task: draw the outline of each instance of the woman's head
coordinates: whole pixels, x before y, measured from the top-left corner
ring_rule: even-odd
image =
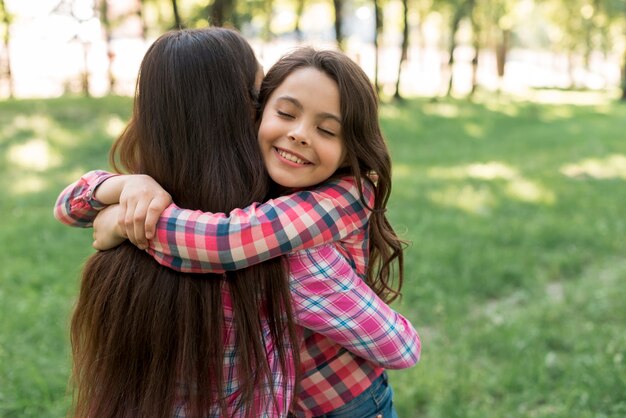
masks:
[[[264,178],[258,151],[253,145],[256,135],[253,123],[258,90],[255,84],[259,65],[252,49],[245,39],[235,31],[217,28],[168,32],[157,39],[146,52],[139,71],[133,115],[129,126],[112,151],[112,157],[117,156],[125,170],[136,173],[148,173],[173,195],[174,201],[185,207],[223,212],[225,204],[233,201],[248,202],[252,194],[245,190],[257,190],[263,187]],[[248,180],[255,179],[255,183],[238,192],[236,196],[226,195],[228,188],[218,195],[209,199],[195,191],[181,186],[191,177],[201,176],[210,179],[222,178],[232,172],[239,173]],[[210,203],[210,207],[198,206]]]
[[[210,411],[224,417],[232,407],[245,410],[245,416],[258,416],[255,401],[255,388],[271,386],[271,370],[265,345],[268,338],[274,343],[274,355],[283,374],[291,367],[289,347],[297,346],[287,278],[280,257],[242,270],[220,274],[183,274],[159,265],[148,255],[129,243],[115,249],[94,254],[85,265],[80,294],[72,320],[73,375],[77,389],[75,417],[172,417],[174,402],[184,402],[186,417],[202,417]],[[199,30],[183,30],[164,34],[149,48],[141,64],[132,119],[111,150],[111,160],[118,160],[128,172],[151,175],[170,193],[176,203],[187,208],[224,213],[263,199],[267,192],[267,179],[258,146],[253,118],[257,92],[255,86],[258,64],[248,43],[234,31],[212,28]],[[238,371],[238,381],[227,384],[223,366],[230,361]],[[233,333],[227,331],[225,309],[232,312]],[[235,344],[225,345],[223,335],[235,336]],[[238,396],[228,398],[228,391],[234,387]]]
[[[367,75],[354,61],[341,52],[302,47],[284,56],[270,68],[262,84],[259,96],[260,113],[259,141],[265,164],[271,178],[281,186],[290,188],[311,186],[324,181],[332,175],[352,174],[360,185],[363,179],[375,187],[375,203],[370,221],[370,267],[368,273],[368,283],[383,299],[392,300],[398,295],[402,283],[403,243],[399,240],[385,216],[386,205],[391,192],[391,159],[379,125],[377,95]],[[392,263],[395,259],[398,264],[398,278],[397,291],[392,284]],[[368,175],[374,171],[378,177],[375,186]],[[326,158],[320,158],[320,149],[324,151]],[[322,171],[328,176],[322,178]],[[335,158],[328,157],[334,153]]]

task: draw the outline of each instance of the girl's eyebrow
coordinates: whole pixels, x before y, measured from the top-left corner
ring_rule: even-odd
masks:
[[[286,95],[282,95],[275,100],[280,101],[287,101],[291,103],[296,106],[299,110],[303,110],[303,106],[300,101],[293,97]],[[322,112],[317,115],[323,119],[332,119],[336,121],[340,124],[342,123],[341,118],[334,114],[326,112]]]

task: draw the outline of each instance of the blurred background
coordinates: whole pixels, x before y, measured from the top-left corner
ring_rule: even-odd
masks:
[[[343,50],[364,68],[380,93],[380,120],[393,159],[393,189],[388,215],[398,234],[407,241],[403,298],[392,305],[411,320],[422,337],[422,361],[414,368],[389,373],[400,418],[502,418],[507,417],[626,418],[626,216],[626,0],[177,0],[0,0],[0,353],[0,418],[65,417],[72,400],[68,384],[70,365],[68,327],[84,261],[92,254],[91,231],[66,228],[52,218],[52,208],[60,190],[88,170],[108,168],[107,153],[130,117],[136,74],[145,50],[156,37],[171,28],[219,25],[238,28],[250,41],[266,70],[284,53],[300,43]]]
[[[99,96],[110,94],[132,94],[139,62],[151,41],[165,30],[180,27],[202,27],[210,24],[237,28],[253,43],[262,63],[268,67],[284,52],[298,43],[304,42],[326,47],[339,47],[361,64],[385,95],[470,95],[478,89],[516,91],[537,87],[607,90],[622,87],[626,60],[626,7],[621,0],[382,0],[377,1],[265,0],[248,1],[226,0],[1,0],[2,42],[0,49],[1,78],[0,97],[53,97],[69,93]]]

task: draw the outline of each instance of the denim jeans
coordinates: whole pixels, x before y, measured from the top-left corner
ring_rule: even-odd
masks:
[[[371,386],[358,396],[350,401],[346,404],[318,418],[374,418],[378,417],[385,418],[398,418],[397,414],[393,405],[393,392],[391,388],[388,384],[388,378],[385,372],[371,384]]]

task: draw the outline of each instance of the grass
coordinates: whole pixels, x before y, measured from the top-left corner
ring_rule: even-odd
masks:
[[[503,97],[475,101],[412,99],[400,105],[384,105],[381,110],[383,129],[389,141],[394,163],[394,189],[389,212],[395,228],[412,243],[407,252],[404,299],[395,307],[409,317],[421,334],[423,346],[422,361],[414,369],[390,372],[398,411],[401,418],[508,417],[626,417],[626,334],[623,329],[626,322],[626,217],[626,144],[623,131],[626,124],[626,106],[601,100],[585,105],[532,103]],[[0,201],[0,264],[0,417],[62,417],[68,405],[67,380],[69,370],[68,319],[78,287],[78,276],[83,261],[91,252],[89,231],[73,230],[57,224],[50,215],[55,197],[63,186],[88,169],[105,167],[108,148],[130,114],[131,100],[115,97],[99,99],[70,98],[0,102],[0,185],[5,194]]]

